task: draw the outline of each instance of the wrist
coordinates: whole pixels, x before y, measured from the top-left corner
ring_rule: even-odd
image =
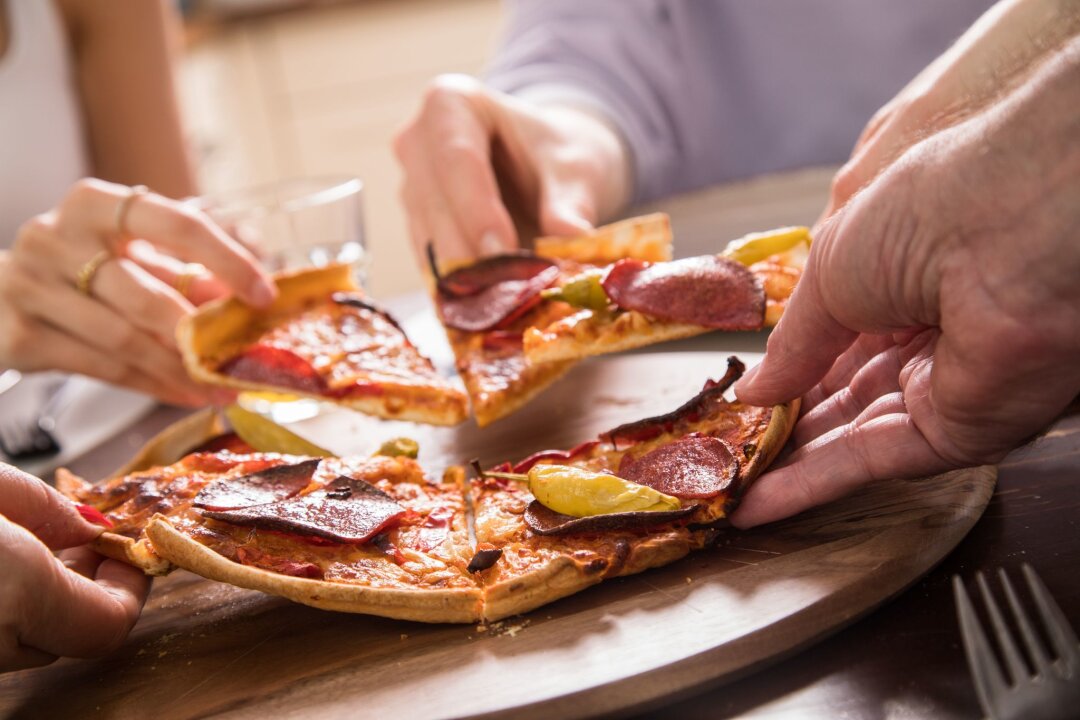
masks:
[[[628,206],[633,193],[633,175],[630,151],[623,134],[615,120],[613,112],[597,97],[585,90],[568,84],[547,83],[526,87],[514,92],[515,96],[535,106],[569,138],[574,142],[576,151],[585,170],[577,180],[587,183],[596,201],[599,222],[615,217]]]

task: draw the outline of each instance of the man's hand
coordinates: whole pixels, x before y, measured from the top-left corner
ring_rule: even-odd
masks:
[[[136,621],[149,588],[149,580],[140,570],[114,560],[104,559],[82,546],[97,537],[102,531],[82,518],[72,503],[38,479],[0,463],[0,566],[4,573],[0,585],[0,672],[48,664],[61,656],[83,657],[105,653],[120,645]],[[50,551],[71,547],[61,562]]]
[[[431,82],[418,113],[397,133],[395,151],[404,173],[401,195],[407,213],[411,240],[421,258],[427,242],[433,241],[439,258],[453,262],[516,249],[519,243],[518,227],[528,227],[543,235],[587,233],[598,220],[614,213],[627,195],[628,159],[617,134],[604,122],[584,110],[529,102],[491,90],[472,77],[448,74]]]
[[[837,497],[868,480],[920,475],[953,467],[995,461],[1058,414],[1080,390],[1080,156],[1080,41],[1078,37],[1044,58],[1020,86],[973,116],[916,144],[819,228],[805,273],[780,324],[770,338],[764,363],[735,386],[743,402],[769,406],[807,393],[807,410],[796,429],[796,450],[783,464],[757,481],[732,521],[744,527],[782,518]]]

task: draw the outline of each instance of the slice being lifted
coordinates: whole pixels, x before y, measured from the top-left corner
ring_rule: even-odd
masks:
[[[467,398],[454,384],[440,376],[431,363],[412,344],[394,319],[366,298],[353,283],[348,266],[339,265],[285,274],[276,279],[279,297],[268,311],[257,311],[231,299],[203,306],[197,313],[182,320],[178,328],[178,340],[188,371],[196,380],[238,389],[281,391],[333,402],[379,417],[444,425],[458,424],[467,417]]]
[[[531,328],[547,327],[577,312],[567,303],[545,301],[541,295],[545,288],[562,285],[572,277],[628,257],[650,263],[671,258],[671,235],[667,215],[657,214],[604,226],[582,239],[549,238],[538,241],[538,254],[524,253],[491,257],[447,274],[440,273],[434,256],[430,256],[432,272],[436,279],[436,304],[457,361],[457,368],[469,394],[478,426],[484,426],[515,411],[567,372],[575,363],[570,359],[533,365],[526,361],[522,339]]]
[[[547,301],[573,308],[550,323],[536,323],[525,331],[523,341],[524,354],[530,363],[560,362],[630,349],[701,334],[713,330],[753,330],[776,325],[802,272],[811,240],[806,228],[784,228],[731,241],[724,253],[663,262],[622,260],[602,269],[590,271],[568,279],[543,293]]]

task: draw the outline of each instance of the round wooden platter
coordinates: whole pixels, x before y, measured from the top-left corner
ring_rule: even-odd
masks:
[[[0,716],[185,718],[218,715],[230,717],[580,717],[637,708],[701,685],[742,674],[805,647],[860,617],[902,590],[941,560],[972,527],[990,498],[996,475],[994,468],[977,468],[919,480],[881,482],[834,504],[775,525],[722,536],[718,546],[661,569],[607,582],[523,616],[486,626],[426,625],[321,611],[178,572],[157,582],[140,621],[123,649],[101,660],[64,660],[51,667],[11,674],[0,679]],[[520,414],[484,430],[406,428],[422,442],[422,458],[433,471],[443,463],[478,456],[486,462],[519,457],[541,448],[565,446],[627,420],[672,409],[699,389],[707,376],[721,376],[728,352],[647,352],[586,362]],[[404,433],[351,415],[330,413],[303,426],[336,450],[369,451],[383,435]],[[761,356],[739,353],[750,365]]]

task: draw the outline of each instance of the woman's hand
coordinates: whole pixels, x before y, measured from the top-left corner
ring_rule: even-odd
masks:
[[[414,248],[422,255],[425,245],[432,240],[441,259],[454,262],[518,248],[520,226],[545,234],[575,234],[589,231],[597,221],[616,212],[628,191],[628,159],[616,132],[595,116],[583,110],[533,103],[491,90],[472,77],[448,74],[432,81],[417,115],[398,132],[394,148],[404,173],[402,195]]]
[[[0,463],[0,565],[4,572],[0,585],[0,672],[48,664],[61,656],[85,657],[110,652],[122,643],[138,617],[151,582],[142,571],[123,563],[101,557],[84,546],[103,531],[82,518],[72,503],[40,480]],[[61,561],[50,551],[72,547]]]
[[[174,340],[175,326],[195,305],[230,291],[252,306],[265,306],[274,299],[275,287],[251,254],[198,211],[153,193],[129,198],[132,189],[96,180],[79,181],[56,209],[32,219],[21,228],[12,250],[0,259],[0,365],[28,371],[51,369],[80,373],[145,392],[172,403],[187,405],[205,404],[209,391],[190,380],[182,365]],[[111,253],[92,276],[85,294],[76,288],[79,271],[102,251]],[[182,294],[175,283],[186,262],[201,263],[209,271],[196,276]]]

